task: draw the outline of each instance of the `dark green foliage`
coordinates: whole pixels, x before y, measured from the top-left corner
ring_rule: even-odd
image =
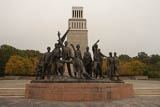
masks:
[[[123,54],[119,56],[120,61],[130,61],[131,59],[132,58],[127,55]]]
[[[134,58],[144,63],[148,64],[149,62],[149,57],[147,53],[143,52],[139,52],[138,54],[139,55]]]
[[[150,64],[157,64],[160,60],[160,56],[158,55],[153,55],[151,56],[149,62],[150,60]]]
[[[150,64],[148,64],[146,68],[146,72],[143,74],[146,75],[152,78],[160,78],[160,61],[156,62],[158,63]]]

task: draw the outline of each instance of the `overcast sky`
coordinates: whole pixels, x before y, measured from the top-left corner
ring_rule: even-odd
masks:
[[[108,55],[109,51],[113,52],[115,51],[119,54],[127,54],[131,56],[136,56],[139,51],[144,51],[150,55],[153,54],[160,54],[160,0],[0,0],[0,45],[4,44],[8,44],[20,49],[31,49],[38,50],[45,53],[47,46],[51,46],[52,50],[57,38],[57,32],[59,29],[62,35],[68,29],[68,19],[71,18],[72,12],[72,6],[84,6],[84,16],[87,20],[88,33],[89,39],[89,47],[98,39],[100,39],[99,47],[100,47],[103,53]]]

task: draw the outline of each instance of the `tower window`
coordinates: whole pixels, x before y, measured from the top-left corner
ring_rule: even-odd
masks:
[[[85,30],[86,28],[86,23],[84,23],[85,25]]]
[[[79,17],[81,18],[80,12],[81,13],[79,9]]]
[[[72,29],[73,27],[73,21],[72,23]]]
[[[78,21],[77,23],[77,30],[78,28]]]
[[[78,9],[77,11],[77,19],[78,17]]]
[[[76,28],[76,23],[74,21],[74,28]]]
[[[74,17],[76,17],[76,11],[74,9]]]
[[[81,30],[81,22],[79,22],[79,27]]]
[[[76,11],[74,9],[74,17],[76,17]]]

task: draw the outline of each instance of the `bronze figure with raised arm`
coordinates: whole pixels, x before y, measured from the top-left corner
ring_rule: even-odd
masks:
[[[96,78],[99,76],[101,78],[103,78],[102,69],[102,67],[103,57],[107,57],[105,55],[101,53],[100,49],[98,48],[98,44],[99,40],[97,40],[97,42],[92,46],[93,56],[93,61],[94,59],[93,64],[93,72]]]

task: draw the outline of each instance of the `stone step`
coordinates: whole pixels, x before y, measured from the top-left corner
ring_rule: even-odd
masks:
[[[160,95],[160,89],[134,89],[134,93],[136,96],[147,95]]]
[[[0,96],[24,96],[25,92],[25,88],[0,88]]]
[[[25,88],[0,88],[0,96],[24,96],[25,94]],[[160,89],[134,89],[134,94],[137,96],[141,96],[146,95],[144,96],[149,95],[147,96],[151,95],[150,96],[154,95],[158,95],[159,97],[160,93]]]

